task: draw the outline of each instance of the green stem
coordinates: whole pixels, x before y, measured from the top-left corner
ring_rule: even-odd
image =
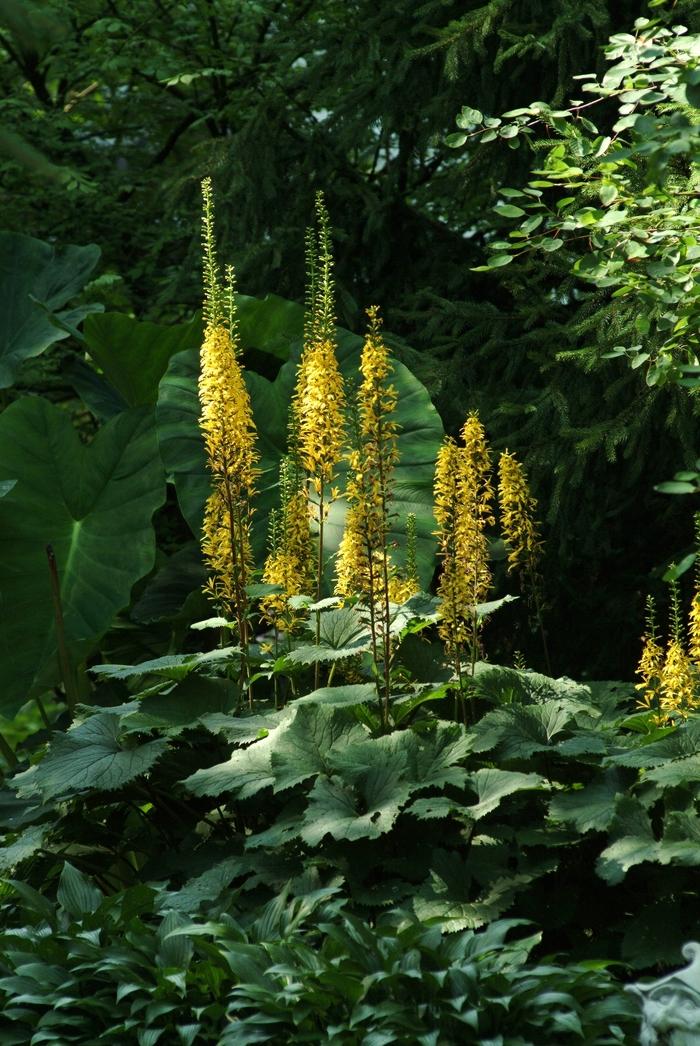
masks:
[[[40,697],[37,697],[36,700],[39,711],[41,717],[46,729],[51,730],[52,728],[46,709]]]
[[[321,479],[319,490],[319,524],[317,574],[316,601],[319,602],[321,598],[323,577],[323,557],[324,535],[324,501],[325,487],[323,479]],[[320,627],[321,621],[320,610],[316,610],[316,645],[320,647]],[[314,676],[314,689],[318,689],[320,684],[320,663],[317,661],[315,665]]]
[[[2,754],[12,771],[18,766],[18,760],[13,749],[2,733],[0,733],[0,754]]]
[[[545,665],[548,676],[552,677],[552,669],[542,611],[542,607],[539,588],[532,563],[529,568],[531,591],[532,592],[536,618],[538,625],[542,643]]]
[[[68,652],[63,614],[60,586],[57,564],[53,546],[50,544],[45,547],[48,561],[50,583],[53,606],[60,669],[63,680],[66,700],[69,713],[73,714],[78,698],[77,687]]]

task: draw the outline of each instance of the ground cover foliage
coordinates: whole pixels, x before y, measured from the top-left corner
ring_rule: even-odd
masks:
[[[533,440],[527,417],[543,391],[503,393],[492,411],[487,381],[471,395],[468,380],[449,405],[439,396],[434,361],[445,350],[438,322],[434,360],[384,330],[374,307],[356,333],[335,323],[349,290],[335,282],[331,221],[321,194],[307,210],[305,301],[237,294],[233,270],[219,265],[211,181],[204,182],[204,310],[140,319],[104,306],[90,281],[99,260],[97,248],[54,246],[16,231],[2,234],[0,250],[18,308],[4,311],[0,379],[7,387],[0,423],[0,538],[3,784],[0,790],[0,1026],[3,1042],[265,1042],[557,1044],[635,1042],[637,1011],[624,982],[674,963],[698,925],[700,591],[688,498],[670,499],[670,590],[653,619],[625,607],[640,664],[622,680],[594,681],[597,654],[589,649],[581,683],[561,673],[559,591],[578,582],[553,577],[546,543],[561,540],[542,523],[552,491],[569,496],[546,445],[533,445],[531,480],[540,455],[557,482],[529,487],[517,438]],[[499,243],[483,225],[478,279],[544,290],[558,334],[599,296],[606,342],[578,357],[594,399],[607,367],[625,368],[614,386],[626,405],[631,448],[659,441],[652,419],[674,404],[667,442],[643,483],[668,480],[694,436],[695,199],[691,193],[697,38],[646,23],[613,42],[630,82],[601,84],[603,99],[635,91],[608,165],[595,126],[568,125],[575,115],[530,106],[499,124],[472,107],[461,112],[459,135],[513,144],[541,119],[564,141],[547,145],[547,205],[527,187],[503,192],[496,216],[521,227]],[[474,19],[462,13],[424,51],[468,63]],[[556,302],[528,266],[538,250],[568,279]],[[649,272],[631,277],[617,264],[632,242],[655,254]],[[623,198],[633,216],[623,249],[605,217]],[[594,194],[600,196],[590,241],[551,249],[586,226]],[[647,97],[650,59],[672,95]],[[688,468],[666,488],[692,495],[698,476]],[[609,631],[625,592],[611,590],[602,627]],[[608,436],[575,435],[591,455]],[[602,502],[616,507],[638,489],[632,484]],[[207,88],[224,74],[211,67],[202,78]]]

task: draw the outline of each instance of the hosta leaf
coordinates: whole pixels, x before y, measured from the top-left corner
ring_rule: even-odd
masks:
[[[165,739],[152,740],[140,745],[123,742],[120,737],[120,716],[109,712],[100,712],[66,732],[55,736],[46,755],[40,763],[15,778],[20,795],[39,793],[44,797],[54,800],[87,791],[111,791],[119,788],[148,771],[168,747]]]
[[[547,782],[539,775],[532,773],[523,773],[506,771],[493,768],[484,768],[471,775],[469,779],[470,787],[476,791],[478,798],[477,804],[463,808],[466,813],[475,820],[485,816],[496,808],[505,797],[519,791],[548,788]]]
[[[165,497],[164,475],[158,456],[152,419],[146,411],[129,411],[103,426],[90,445],[82,445],[66,413],[43,398],[26,397],[11,404],[0,416],[0,478],[17,478],[16,487],[0,501],[0,582],[4,611],[0,616],[0,660],[4,666],[0,714],[10,716],[31,696],[60,680],[46,546],[53,545],[58,569],[68,647],[74,662],[87,655],[110,625],[116,613],[128,604],[133,584],[151,569],[156,551],[151,518]]]
[[[99,889],[81,872],[66,860],[61,874],[57,891],[57,899],[62,908],[71,916],[79,918],[86,914],[95,912],[103,900],[103,896]]]
[[[83,288],[99,259],[100,251],[96,245],[58,247],[19,233],[3,231],[0,235],[0,284],[2,288],[2,307],[0,311],[0,388],[7,388],[13,384],[17,370],[23,360],[36,356],[57,341],[68,337],[68,331],[52,322],[51,312],[60,309]],[[89,309],[85,308],[72,314],[72,322],[79,322]]]

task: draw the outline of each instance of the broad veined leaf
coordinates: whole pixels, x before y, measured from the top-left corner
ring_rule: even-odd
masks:
[[[271,756],[271,765],[275,780],[274,792],[290,788],[324,772],[328,772],[329,765],[328,760],[335,748],[346,750],[355,741],[363,740],[366,736],[366,731],[349,713],[341,709],[315,704],[309,704],[297,708],[294,718],[290,724],[278,734]]]
[[[171,736],[175,736],[187,728],[199,725],[203,716],[224,713],[235,703],[236,690],[231,680],[202,677],[193,675],[180,682],[166,693],[152,694],[141,700],[138,710],[123,717],[122,728],[125,733],[144,732],[157,729]]]
[[[583,833],[590,831],[605,831],[610,825],[614,817],[617,797],[624,791],[624,785],[617,775],[609,773],[582,788],[557,794],[552,800],[549,807],[549,816],[554,820],[573,824],[577,830]]]
[[[130,610],[131,619],[139,623],[151,623],[156,621],[171,620],[182,614],[187,613],[190,604],[185,605],[188,597],[202,588],[206,579],[206,572],[203,563],[199,546],[192,541],[179,548],[155,574],[147,584],[143,593]],[[206,614],[207,603],[202,592],[201,599],[201,607]]]
[[[613,765],[644,769],[658,766],[700,754],[700,720],[691,720],[679,726],[665,736],[650,743],[640,743],[640,738],[634,737],[634,747],[610,756],[606,761],[606,765]]]
[[[393,382],[399,395],[396,419],[399,426],[399,450],[401,461],[395,472],[391,540],[396,546],[399,560],[405,547],[405,518],[410,511],[416,513],[418,538],[418,565],[423,585],[428,585],[433,574],[435,544],[433,533],[435,526],[432,510],[432,489],[434,462],[443,434],[441,422],[425,388],[403,364],[396,362]],[[198,353],[190,352],[174,356],[161,383],[157,409],[159,441],[166,466],[173,476],[181,508],[195,536],[199,535],[205,502],[211,487],[197,421],[200,411],[197,393]],[[264,553],[269,511],[278,501],[277,484],[279,460],[286,450],[288,412],[295,381],[296,366],[300,345],[296,342],[291,359],[282,366],[274,382],[247,371],[246,379],[258,425],[258,442],[263,473],[260,478],[253,535],[256,556]],[[338,358],[350,390],[359,382],[359,360],[363,339],[346,331],[338,330]],[[337,550],[344,528],[345,502],[340,498],[332,507],[326,526],[327,553],[330,558]],[[242,323],[241,334],[244,350],[250,335]],[[259,302],[259,320],[266,303]],[[340,469],[339,487],[345,483]]]
[[[19,795],[41,794],[43,798],[55,800],[88,791],[113,791],[148,772],[167,747],[166,739],[156,739],[141,744],[121,736],[120,716],[111,712],[100,712],[65,733],[55,736],[46,755],[40,763],[15,777]]]
[[[152,568],[156,544],[150,518],[165,498],[164,474],[158,456],[151,414],[141,410],[124,413],[104,426],[89,446],[82,445],[66,414],[46,400],[28,397],[14,403],[0,415],[0,477],[17,479],[15,488],[0,501],[0,660],[5,668],[0,713],[10,716],[28,699],[59,680],[54,622],[46,547],[52,544],[57,562],[68,650],[74,661],[85,656],[109,627],[116,613],[128,604],[132,586]]]
[[[508,760],[513,759],[528,758],[536,753],[551,750],[555,738],[559,737],[572,723],[577,706],[564,701],[547,701],[541,704],[521,707],[515,706],[495,710],[486,714],[471,730],[476,736],[474,751],[479,752],[496,750],[500,758]]]
[[[72,865],[66,861],[61,874],[57,891],[57,899],[62,908],[70,915],[77,918],[96,911],[103,899],[103,895],[90,879]]]
[[[120,313],[105,313],[89,315],[84,325],[84,337],[89,352],[108,380],[131,408],[156,404],[158,385],[172,356],[179,352],[200,346],[202,338],[201,317],[196,317],[188,323],[171,326],[142,322]]]
[[[648,814],[639,801],[631,796],[624,796],[618,803],[616,814],[611,830],[613,835],[618,837],[601,853],[596,864],[597,873],[607,882],[613,885],[621,883],[630,868],[647,861],[657,861],[660,850],[660,844],[655,838]]]
[[[298,707],[307,704],[321,704],[325,706],[353,706],[370,703],[375,704],[379,699],[376,684],[372,683],[361,683],[320,688],[300,698],[295,699],[294,706]]]
[[[0,873],[5,874],[10,873],[25,860],[31,857],[42,848],[48,832],[48,825],[42,824],[29,826],[16,838],[11,842],[3,842],[0,848]]]
[[[202,666],[214,665],[219,662],[225,662],[239,651],[239,647],[221,647],[208,652],[180,655],[169,655],[132,665],[110,664],[95,665],[89,670],[94,674],[107,679],[126,680],[143,678],[152,675],[171,680],[182,680]]]
[[[478,694],[496,704],[510,703],[521,704],[541,704],[546,701],[561,699],[578,702],[582,711],[586,711],[595,716],[600,715],[591,701],[591,694],[586,686],[564,677],[556,679],[528,670],[521,670],[479,661],[475,667],[474,686]]]
[[[377,838],[390,830],[410,795],[410,787],[402,780],[400,770],[388,762],[357,774],[354,784],[347,784],[339,777],[318,777],[309,796],[309,802],[300,833],[301,837],[310,845],[317,845],[328,835],[337,841]]]
[[[537,774],[513,772],[491,768],[483,768],[470,776],[469,781],[470,787],[477,793],[478,802],[471,806],[465,807],[465,811],[472,819],[477,820],[491,812],[498,807],[502,799],[514,793],[524,790],[542,790],[549,787],[544,778]]]
[[[300,664],[339,660],[356,655],[371,649],[371,635],[365,623],[355,608],[347,607],[322,611],[319,622],[319,642],[298,647],[290,651],[286,658],[290,662]]]
[[[236,750],[227,761],[197,771],[183,781],[185,788],[193,794],[199,796],[209,796],[227,794],[239,799],[249,798],[268,787],[272,787],[275,782],[271,764],[271,754],[277,730],[269,734],[248,747]]]
[[[52,321],[52,312],[60,309],[83,288],[99,259],[100,251],[96,245],[58,247],[19,233],[2,231],[0,235],[0,284],[2,288],[2,307],[0,311],[0,389],[13,385],[17,369],[24,360],[38,355],[55,342],[68,337],[68,332]],[[74,323],[79,322],[92,306],[66,314],[57,313],[57,321],[67,317]]]

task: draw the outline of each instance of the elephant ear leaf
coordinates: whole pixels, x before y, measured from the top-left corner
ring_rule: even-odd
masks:
[[[28,397],[15,402],[0,415],[0,480],[16,479],[15,485],[0,501],[0,657],[4,670],[0,714],[11,717],[27,699],[59,681],[54,620],[46,547],[51,544],[56,557],[68,650],[74,664],[87,655],[111,624],[116,613],[129,603],[132,585],[151,569],[156,553],[151,517],[165,498],[164,475],[157,448],[151,411],[128,410],[104,426],[89,446],[82,445],[66,414],[47,400]]]
[[[57,248],[40,240],[14,232],[0,232],[0,376],[0,388],[10,387],[14,382],[17,370],[24,360],[39,355],[55,342],[69,336],[69,327],[81,321],[95,307],[89,306],[63,313],[58,311],[84,287],[100,256],[100,249],[94,245]]]

